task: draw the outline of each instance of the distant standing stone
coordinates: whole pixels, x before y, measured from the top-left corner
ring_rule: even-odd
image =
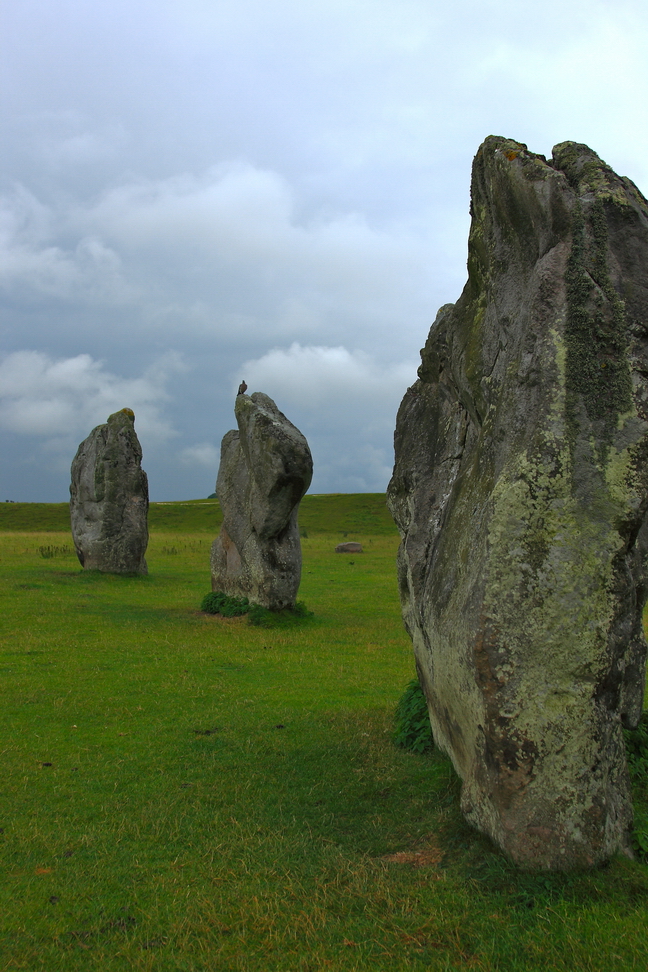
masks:
[[[335,549],[335,553],[359,553],[363,552],[362,545],[358,542],[346,542],[337,545]]]
[[[96,427],[80,445],[71,467],[70,506],[72,535],[78,558],[84,569],[120,574],[130,573],[147,574],[145,555],[148,542],[148,485],[146,473],[141,468],[142,450],[134,428],[134,412],[126,408],[111,415],[106,424]]]
[[[212,589],[233,596],[245,596],[252,602],[272,610],[294,606],[301,576],[301,549],[297,519],[299,503],[310,485],[312,474],[312,457],[305,437],[279,410],[274,402],[264,394],[256,392],[249,396],[241,393],[236,397],[235,413],[239,429],[228,432],[222,440],[221,457],[216,489],[223,516],[221,532],[213,544],[211,553]]]

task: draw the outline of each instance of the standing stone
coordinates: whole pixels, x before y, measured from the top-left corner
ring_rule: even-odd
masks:
[[[301,576],[301,550],[297,520],[299,503],[309,487],[312,476],[312,457],[305,437],[280,411],[267,395],[256,392],[249,396],[239,392],[234,406],[239,431],[229,431],[222,440],[221,457],[216,489],[223,515],[221,532],[213,544],[211,556],[212,588],[230,596],[243,597],[273,611],[294,606]]]
[[[404,621],[413,641],[419,677],[426,694],[435,741],[449,753],[463,782],[461,802],[464,815],[522,866],[555,869],[595,865],[619,851],[629,853],[632,812],[622,726],[634,727],[640,718],[645,680],[646,645],[642,629],[648,535],[648,203],[630,180],[616,175],[588,146],[568,142],[555,146],[551,162],[509,139],[488,137],[474,159],[467,284],[457,304],[441,307],[423,350],[418,380],[407,392],[399,410],[395,435],[396,463],[388,493],[390,508],[400,530],[399,577]]]
[[[106,424],[96,427],[79,447],[71,467],[70,506],[72,535],[79,560],[84,569],[120,574],[128,573],[147,574],[145,555],[148,542],[148,485],[146,473],[141,469],[142,450],[134,429],[134,412],[127,407],[111,415]]]

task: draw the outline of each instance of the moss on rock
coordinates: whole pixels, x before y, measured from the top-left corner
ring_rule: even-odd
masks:
[[[134,428],[134,412],[126,407],[108,417],[108,422],[95,428],[79,447],[71,469],[70,504],[72,532],[78,557],[84,568],[110,573],[147,573],[145,554],[148,542],[148,484],[146,473],[141,469],[142,450]]]
[[[395,436],[396,462],[387,497],[401,534],[399,578],[404,620],[412,640],[436,743],[448,751],[463,780],[462,805],[465,815],[523,866],[558,869],[591,865],[629,847],[632,815],[621,728],[639,719],[644,686],[646,646],[641,623],[648,549],[648,207],[636,187],[618,176],[584,145],[562,143],[549,161],[508,138],[489,137],[479,149],[473,167],[467,285],[458,301],[441,309],[423,350],[419,378],[401,403]]]

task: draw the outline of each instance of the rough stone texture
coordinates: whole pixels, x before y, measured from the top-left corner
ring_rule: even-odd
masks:
[[[134,413],[129,409],[122,409],[109,417],[107,423],[96,427],[79,447],[71,467],[70,506],[72,535],[79,560],[84,568],[110,573],[147,573],[145,554],[148,542],[148,485],[146,473],[141,469],[142,450],[134,429]]]
[[[362,545],[357,542],[346,542],[337,545],[335,549],[335,553],[359,553],[363,552]]]
[[[641,622],[646,593],[648,466],[648,203],[629,179],[619,177],[586,146],[568,142],[555,147],[551,162],[510,139],[488,137],[473,161],[468,281],[458,303],[441,307],[422,353],[419,379],[407,392],[399,410],[395,437],[396,463],[388,493],[390,508],[400,530],[399,577],[404,621],[413,641],[419,676],[427,696],[435,741],[449,753],[463,781],[461,803],[466,818],[498,843],[521,866],[556,869],[592,865],[628,848],[632,814],[621,726],[635,726],[642,710],[646,648]]]
[[[212,545],[211,562],[213,590],[239,597],[243,596],[271,611],[294,606],[301,576],[301,549],[297,519],[299,504],[312,479],[312,457],[305,437],[279,410],[273,401],[263,393],[256,392],[251,395],[238,394],[234,408],[239,430],[227,432],[222,441],[221,457],[216,489],[223,515],[221,532]]]

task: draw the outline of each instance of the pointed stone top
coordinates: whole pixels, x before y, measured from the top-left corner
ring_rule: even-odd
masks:
[[[113,425],[123,426],[127,420],[134,425],[135,415],[132,409],[128,408],[124,408],[108,416],[107,424],[115,426]]]

